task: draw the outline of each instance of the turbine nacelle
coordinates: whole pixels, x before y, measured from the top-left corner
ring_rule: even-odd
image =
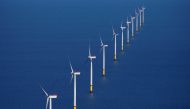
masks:
[[[75,72],[72,67],[71,62],[70,62],[71,74],[71,82],[72,80],[74,75],[80,75],[80,72]]]
[[[113,33],[114,37],[117,37],[119,34],[114,33],[114,35]]]
[[[49,98],[52,99],[57,98],[57,95],[49,95]]]
[[[48,95],[48,93],[42,88],[43,91],[48,98],[48,99],[51,98],[57,98],[57,95],[53,94],[55,95]]]
[[[117,34],[114,30],[112,26],[113,32],[113,36],[116,37],[118,35],[120,34]]]
[[[127,28],[123,26],[121,22],[121,28],[120,26],[121,30],[123,30]]]
[[[131,15],[131,19],[134,20],[136,18],[132,16]]]
[[[143,5],[142,7],[142,11],[144,11],[146,9]]]
[[[108,45],[104,45],[104,47],[108,47]]]
[[[142,14],[143,10],[138,8],[140,14],[141,12]]]
[[[126,23],[128,24],[132,23],[128,21]]]
[[[100,36],[101,47],[108,47],[108,45],[104,45],[103,41],[102,40]]]
[[[131,22],[128,21],[126,22],[127,24],[128,29]]]
[[[73,79],[73,75],[80,75],[80,72],[72,72],[71,74]]]
[[[88,56],[89,59],[96,59],[96,56]]]
[[[125,27],[119,27],[123,30],[127,28]]]
[[[75,72],[72,74],[76,75],[80,75],[80,72]]]

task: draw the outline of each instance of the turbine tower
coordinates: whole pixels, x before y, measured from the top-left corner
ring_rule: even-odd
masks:
[[[142,11],[144,10],[138,9],[139,11],[140,23],[140,28],[142,25]]]
[[[117,40],[116,42],[118,34],[116,34],[113,28],[113,32],[114,44],[114,61],[118,60],[117,59],[117,53],[116,55],[117,50],[116,48],[117,42],[116,44]]]
[[[89,56],[88,57],[90,61],[90,93],[94,92],[93,91],[93,65],[92,60],[97,58],[95,57],[97,56],[92,56],[91,53],[90,48],[90,44],[89,46]]]
[[[131,22],[128,21],[128,17],[127,19],[127,23],[126,21],[127,25],[127,42],[128,44],[130,39],[128,38],[130,38],[129,34],[129,30],[130,24]]]
[[[46,109],[48,109],[48,103],[49,105],[49,109],[52,109],[52,99],[58,98],[57,97],[57,95],[48,95],[48,94],[42,87],[42,90],[45,94],[47,98],[46,103]]]
[[[100,36],[101,46],[103,50],[103,67],[102,76],[103,76],[107,75],[104,73],[106,73],[105,64],[105,48],[109,46],[108,45],[104,45],[101,38]]]
[[[144,24],[144,10],[146,9],[143,5],[142,7],[142,24]]]
[[[131,16],[131,20],[132,28],[131,26],[132,30],[132,36],[134,36],[134,21],[135,17]]]
[[[124,35],[123,32],[125,28],[126,30],[126,27],[122,26],[122,22],[121,24],[121,28],[120,26],[122,33],[122,41],[121,46],[121,50],[124,51],[124,45],[123,42],[124,44],[123,39]]]
[[[138,17],[139,15],[135,9],[136,21],[136,31],[138,31]]]
[[[71,81],[74,77],[74,105],[73,109],[76,109],[76,77],[80,75],[80,72],[77,72],[73,71],[73,69],[70,61],[71,74]]]

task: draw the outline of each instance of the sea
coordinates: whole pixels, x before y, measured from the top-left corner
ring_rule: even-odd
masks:
[[[52,109],[73,109],[73,79],[71,82],[71,70],[69,64],[70,61],[75,71],[80,71],[81,75],[77,77],[77,109],[190,109],[190,17],[189,13],[190,7],[190,0],[0,0],[0,95],[0,109],[46,109],[46,96],[41,89],[42,87],[46,90],[48,94],[56,94],[58,98],[52,100]],[[135,11],[143,6],[146,8],[144,15],[145,20],[144,24],[135,35],[132,39],[130,35],[130,44],[126,44],[126,29],[124,32],[124,52],[121,51],[121,22],[126,27],[126,22],[131,16],[135,16]],[[88,54],[89,44],[91,49],[91,54],[97,56],[93,63],[93,94],[89,94],[90,82],[90,64],[88,58]],[[102,52],[101,48],[100,37],[102,38],[104,44],[108,44],[106,51],[106,77],[102,77]],[[119,34],[117,37],[117,61],[113,62],[114,48],[114,44],[112,28]]]

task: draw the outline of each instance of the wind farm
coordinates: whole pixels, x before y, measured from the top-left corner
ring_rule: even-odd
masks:
[[[131,16],[130,18],[131,20],[130,22],[127,17],[126,25],[126,26],[127,27],[123,26],[123,22],[122,22],[120,27],[119,27],[121,30],[121,51],[125,52],[124,51],[124,30],[127,29],[127,33],[126,31],[127,36],[126,41],[128,45],[130,42],[130,23],[131,25],[131,36],[134,37],[134,29],[135,17]],[[88,58],[90,65],[89,73],[90,77],[90,91],[89,91],[91,95],[93,92],[93,77],[94,73],[93,66],[93,60],[97,59],[96,58],[96,56],[91,54],[91,48],[90,43],[89,41]],[[77,81],[77,76],[81,75],[80,74],[80,72],[76,71],[74,71],[70,61],[70,59],[69,59],[71,74],[71,82],[72,80],[74,81],[73,85],[74,83],[74,97],[73,109],[77,109],[77,102],[76,104],[77,98],[76,100],[77,94],[76,95],[77,89],[77,85],[76,87]],[[105,49],[106,47],[107,49],[108,45],[103,43],[101,36],[100,39],[100,45],[102,52],[102,76],[105,77],[106,75],[106,68]],[[114,44],[113,48],[114,52],[114,61],[117,61],[117,38],[119,34],[120,33],[116,33],[115,30],[112,25],[112,33],[113,37],[112,40],[114,40]],[[140,27],[142,23],[143,25],[144,23],[144,12],[145,8],[143,6],[141,11],[139,8],[139,14],[138,14],[135,9],[136,20],[136,31],[138,31],[138,15],[140,15]],[[48,95],[46,91],[42,88],[47,97],[46,109],[47,109],[48,105],[47,107],[48,103],[49,103],[49,109],[52,109],[52,98],[57,98],[57,96],[55,95]],[[74,80],[72,79],[74,78]],[[50,101],[50,103],[48,102]]]
[[[0,104],[2,109],[97,109],[171,109],[190,109],[189,87],[190,83],[189,74],[190,57],[189,46],[189,16],[187,13],[189,1],[185,0],[179,1],[148,1],[144,0],[140,1],[127,1],[99,0],[95,1],[81,0],[76,1],[54,0],[44,0],[22,1],[24,0],[10,1],[2,0],[1,7],[0,28],[0,77],[1,97]]]

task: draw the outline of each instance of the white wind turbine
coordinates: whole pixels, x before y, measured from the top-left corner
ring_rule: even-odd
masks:
[[[122,22],[121,24],[121,28],[120,26],[122,32],[122,41],[121,46],[121,50],[124,51],[124,43],[123,45],[124,41],[123,40],[124,40],[123,36],[124,38],[124,33],[123,32],[125,28],[126,30],[126,27],[122,26]]]
[[[134,36],[134,21],[135,17],[131,16],[131,20],[132,28],[131,26],[132,30],[132,36]]]
[[[140,23],[140,28],[142,25],[142,11],[144,10],[138,9],[139,11]]]
[[[130,38],[129,40],[130,36],[129,32],[130,24],[131,22],[128,21],[128,17],[127,19],[127,23],[126,21],[127,25],[127,43],[129,43],[129,42]]]
[[[104,45],[101,38],[100,36],[101,46],[103,50],[103,65],[102,76],[105,76],[106,71],[105,66],[105,48],[109,46],[108,45]]]
[[[116,47],[117,43],[117,40],[116,42],[118,34],[117,35],[112,27],[113,30],[113,34],[114,42],[114,61],[118,60],[117,59],[117,55],[116,53],[117,51]]]
[[[146,9],[143,5],[142,7],[142,24],[144,24],[144,10]]]
[[[97,58],[95,57],[97,56],[92,56],[91,53],[90,48],[90,44],[89,46],[89,56],[88,57],[90,61],[90,93],[94,92],[93,91],[93,65],[92,60]]]
[[[48,103],[49,105],[49,109],[52,109],[52,99],[58,98],[57,97],[57,95],[48,95],[48,94],[42,87],[42,89],[45,94],[47,98],[46,105],[46,109],[48,109]]]
[[[70,61],[71,74],[71,81],[74,77],[74,105],[73,109],[76,109],[76,76],[80,75],[80,72],[75,72],[72,67],[71,63]]]
[[[138,17],[139,15],[135,9],[136,21],[136,31],[138,31]]]

